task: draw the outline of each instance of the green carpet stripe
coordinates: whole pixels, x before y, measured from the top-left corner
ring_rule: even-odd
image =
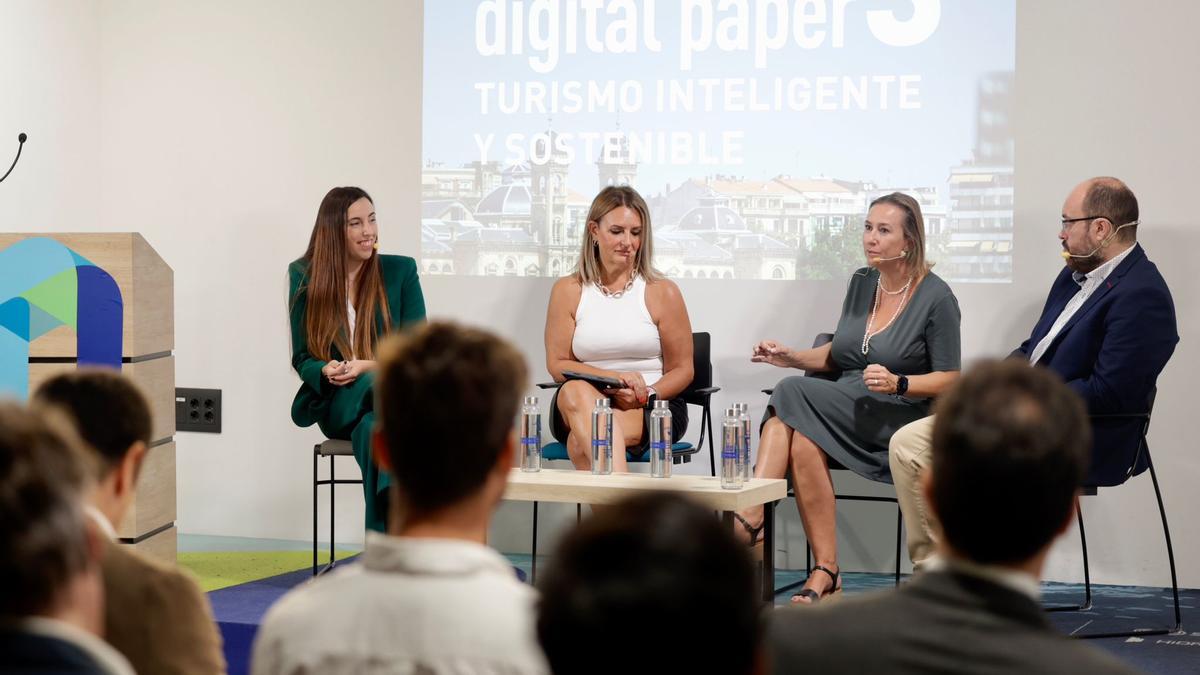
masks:
[[[195,575],[203,591],[207,592],[251,582],[281,574],[312,567],[312,551],[235,551],[231,552],[178,552],[178,563]],[[319,553],[318,559],[321,565],[328,561],[329,556],[326,550]],[[338,560],[354,555],[357,551],[339,551]]]

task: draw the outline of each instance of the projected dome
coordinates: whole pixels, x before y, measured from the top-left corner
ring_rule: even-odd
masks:
[[[476,217],[481,219],[491,216],[515,216],[519,215],[530,216],[532,199],[529,185],[521,183],[512,183],[499,186],[483,197],[477,206],[475,212]]]
[[[706,197],[701,199],[701,204],[688,211],[679,221],[678,231],[735,233],[748,231],[745,221],[740,215],[721,200],[715,197]]]

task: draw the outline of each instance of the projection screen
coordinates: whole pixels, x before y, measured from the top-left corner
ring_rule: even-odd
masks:
[[[477,276],[562,276],[576,265],[590,201],[605,185],[630,184],[645,197],[651,209],[656,267],[671,277],[718,279],[839,279],[861,264],[860,228],[871,199],[899,190],[918,198],[924,214],[930,257],[942,277],[955,282],[1009,282],[1012,274],[1014,141],[1011,124],[1014,78],[1015,0],[465,0],[425,2],[421,272]]]

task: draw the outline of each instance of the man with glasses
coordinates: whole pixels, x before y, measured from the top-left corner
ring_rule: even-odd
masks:
[[[1010,355],[1053,370],[1085,401],[1089,414],[1144,413],[1149,409],[1157,378],[1174,351],[1178,338],[1173,300],[1164,279],[1136,239],[1139,217],[1137,198],[1125,183],[1113,177],[1096,177],[1075,186],[1064,203],[1059,234],[1065,266],[1054,281],[1040,317],[1027,340]],[[934,420],[931,416],[903,427],[892,436],[889,451],[890,466],[908,533],[908,549],[915,568],[920,568],[934,551],[934,523],[920,492],[919,474],[931,463],[930,438]],[[1143,420],[1135,418],[1094,427],[1091,466],[1084,485],[1105,486],[1122,484],[1134,459]],[[1144,456],[1133,470],[1134,476],[1146,469]]]

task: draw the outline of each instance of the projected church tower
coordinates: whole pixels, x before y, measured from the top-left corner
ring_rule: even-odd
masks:
[[[580,231],[577,223],[573,221],[569,207],[570,193],[567,182],[570,165],[569,157],[558,146],[556,133],[551,130],[537,141],[537,151],[531,164],[531,199],[530,224],[532,233],[539,244],[539,265],[542,270],[560,270],[552,276],[557,276],[573,266],[578,253]]]

